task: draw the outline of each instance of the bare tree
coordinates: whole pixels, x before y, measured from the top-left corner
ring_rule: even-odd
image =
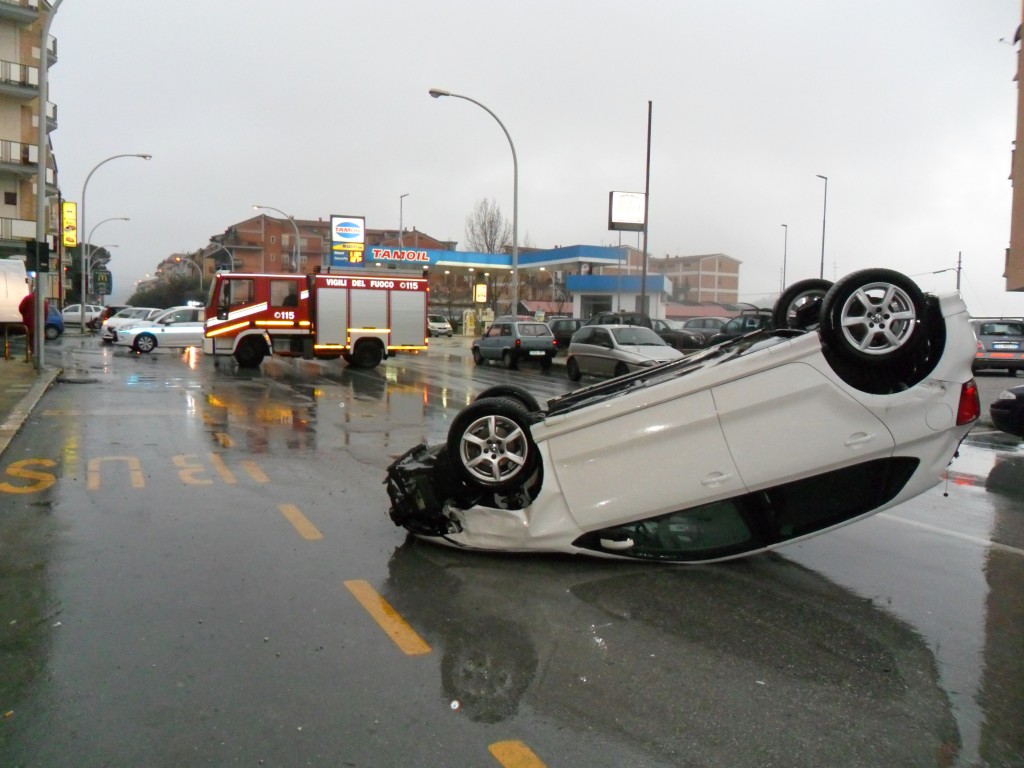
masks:
[[[502,215],[500,208],[494,200],[489,200],[485,198],[479,202],[473,212],[466,220],[466,228],[467,246],[471,251],[483,253],[501,253],[511,240],[511,224]]]

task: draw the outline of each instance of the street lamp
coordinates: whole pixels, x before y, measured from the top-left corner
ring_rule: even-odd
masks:
[[[404,235],[403,212],[403,208],[404,198],[408,197],[410,193],[405,193],[400,196],[400,218],[399,241],[399,249],[404,251]]]
[[[255,204],[251,207],[255,210],[265,209],[273,211],[278,213],[290,220],[295,231],[295,243],[293,259],[293,267],[297,272],[299,260],[299,244],[300,236],[296,221],[293,217],[276,208],[269,206]]]
[[[782,270],[782,281],[781,290],[785,292],[786,282],[786,269],[788,245],[788,224],[783,224],[781,225],[784,229],[784,254]]]
[[[231,269],[233,272],[236,269],[235,264],[235,259],[232,253],[223,245],[215,241],[211,240],[209,244],[222,250],[227,254],[230,261]]]
[[[199,286],[200,294],[203,294],[203,272],[201,267],[189,258],[183,258],[179,256],[175,258],[175,263],[185,263],[197,269],[199,277]]]
[[[93,234],[101,225],[110,221],[129,221],[129,217],[110,217],[99,222],[93,226],[88,235],[86,242],[82,244],[81,265],[82,270],[81,285],[81,298],[80,302],[83,307],[81,322],[81,332],[85,333],[84,307],[87,303],[87,289],[88,283],[87,279],[91,272],[92,265],[91,264],[92,254],[95,249],[91,246]]]
[[[146,160],[151,159],[152,155],[148,154],[133,154],[129,153],[115,155],[102,160],[91,169],[84,183],[79,207],[80,217],[79,227],[80,231],[85,230],[86,216],[86,194],[89,182],[93,174],[103,165],[115,159],[127,157],[134,157]],[[81,303],[85,305],[86,283],[88,271],[88,258],[90,251],[87,240],[86,247],[82,250],[85,257],[81,278]],[[85,332],[85,320],[83,311],[80,331]]]
[[[823,222],[822,225],[821,252],[821,261],[820,265],[819,278],[823,278],[825,254],[825,233],[827,209],[827,196],[828,178],[823,175],[817,175],[817,178],[824,180]]]
[[[428,91],[432,98],[448,97],[459,98],[475,104],[483,109],[496,120],[508,139],[512,153],[514,172],[513,215],[512,234],[512,278],[511,282],[512,296],[512,309],[510,314],[518,315],[519,288],[518,269],[518,241],[517,237],[518,225],[518,165],[516,151],[510,135],[505,126],[493,111],[483,104],[467,96],[453,93],[442,89],[433,88]]]

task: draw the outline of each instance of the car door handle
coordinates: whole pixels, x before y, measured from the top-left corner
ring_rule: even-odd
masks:
[[[706,486],[717,486],[732,478],[732,474],[730,473],[712,472],[703,479],[701,481],[701,485]]]
[[[873,433],[865,433],[861,432],[850,436],[844,444],[847,447],[856,447],[873,441],[877,436]]]

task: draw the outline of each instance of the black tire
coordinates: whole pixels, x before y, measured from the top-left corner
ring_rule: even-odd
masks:
[[[517,360],[515,354],[507,349],[502,355],[502,361],[506,369],[513,370],[517,368]]]
[[[547,370],[551,368],[553,359],[553,354],[551,355],[547,355],[541,360],[540,364],[541,370]]]
[[[157,341],[155,335],[148,333],[142,333],[137,336],[134,341],[132,347],[136,352],[148,354],[152,352],[157,346]]]
[[[237,363],[240,368],[256,368],[261,364],[266,354],[265,344],[262,339],[252,338],[242,340],[235,351],[234,356]]]
[[[61,334],[60,330],[57,326],[51,325],[46,325],[44,329],[44,335],[47,340],[54,340],[58,338]]]
[[[473,400],[481,400],[491,398],[504,398],[516,401],[529,413],[536,413],[542,410],[540,403],[529,391],[522,387],[512,384],[503,384],[490,387],[479,393]]]
[[[357,343],[351,355],[351,363],[354,367],[368,369],[378,366],[383,361],[383,350],[379,342],[370,340],[364,340]]]
[[[576,382],[580,381],[582,375],[577,361],[575,357],[571,357],[567,360],[566,367],[567,375],[570,381]]]
[[[467,406],[456,416],[448,433],[447,446],[455,473],[464,482],[473,487],[499,493],[523,486],[533,474],[539,462],[538,449],[531,436],[529,414],[515,401],[503,397],[477,400]]]
[[[474,361],[476,365],[483,365],[484,359],[479,349],[475,347],[472,350],[472,356]]]
[[[898,272],[886,269],[867,269],[850,274],[837,282],[822,300],[820,334],[826,346],[839,357],[870,367],[882,366],[911,354],[926,340],[926,307],[924,295],[912,280]]]
[[[775,329],[795,329],[807,331],[818,327],[820,323],[821,305],[824,297],[833,285],[831,281],[820,279],[805,279],[797,282],[785,289],[773,307],[772,319]]]
[[[627,375],[629,372],[629,368],[624,362],[620,362],[616,364],[614,371],[614,376],[617,377]]]

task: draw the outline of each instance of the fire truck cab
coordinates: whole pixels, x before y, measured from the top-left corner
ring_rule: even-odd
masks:
[[[362,273],[297,275],[234,273],[223,272],[216,274],[207,300],[204,351],[209,354],[234,356],[240,367],[257,367],[269,354],[316,359],[344,359],[354,366],[372,368],[395,351],[427,349],[428,280],[419,275]]]

